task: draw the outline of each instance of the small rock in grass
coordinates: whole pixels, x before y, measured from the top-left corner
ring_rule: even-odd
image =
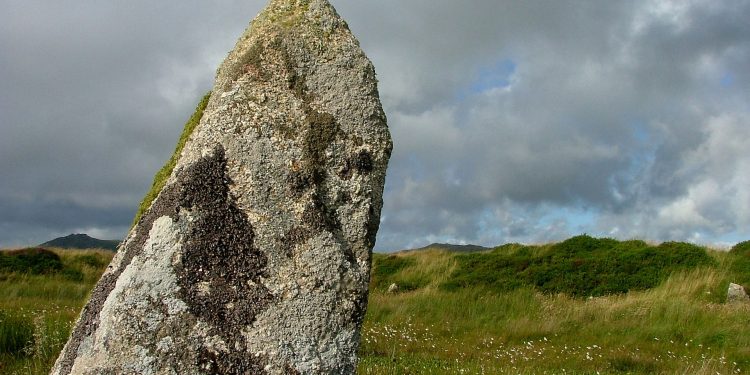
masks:
[[[750,297],[746,292],[744,287],[738,284],[730,283],[728,289],[726,302],[730,304],[739,303],[750,303]]]

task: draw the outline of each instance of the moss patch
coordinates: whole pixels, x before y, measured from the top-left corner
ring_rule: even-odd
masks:
[[[258,20],[264,24],[279,25],[285,28],[292,28],[302,21],[309,9],[310,1],[300,1],[299,4],[286,8],[281,11],[271,12],[266,12],[260,16],[264,19]]]
[[[143,199],[136,214],[132,225],[135,226],[156,197],[163,188],[167,180],[171,174],[182,151],[185,144],[201,119],[210,97],[210,91],[202,98],[195,111],[185,125],[174,152],[167,162],[156,174],[152,183],[152,187]]]

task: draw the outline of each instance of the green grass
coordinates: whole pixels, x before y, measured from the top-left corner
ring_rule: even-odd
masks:
[[[665,272],[653,288],[585,298],[582,293],[549,292],[535,284],[532,279],[516,281],[512,287],[499,287],[496,281],[517,272],[517,264],[497,262],[493,264],[499,276],[491,278],[491,267],[477,266],[483,276],[473,280],[477,284],[451,288],[443,287],[458,275],[466,275],[466,256],[437,251],[396,254],[400,264],[410,264],[387,276],[391,280],[429,274],[429,282],[422,287],[408,292],[389,293],[381,288],[373,288],[364,325],[359,370],[361,374],[715,374],[732,374],[750,372],[750,307],[724,305],[728,283],[749,276],[738,271],[737,263],[742,261],[739,255],[710,251],[681,244],[668,243],[653,249],[657,253],[675,250],[682,258],[666,253],[667,259],[682,265]],[[571,242],[535,247],[511,245],[483,253],[470,255],[469,259],[497,260],[492,256],[499,254],[536,258],[549,256],[552,249],[564,250]],[[597,246],[567,250],[571,253],[592,252]],[[640,258],[647,264],[663,264],[650,256]],[[374,258],[374,269],[388,256],[379,255]],[[631,243],[625,247],[642,248],[644,244]],[[561,262],[569,258],[566,253],[558,254]],[[709,262],[696,253],[710,256]],[[375,273],[371,283],[379,283]]]
[[[73,324],[94,285],[115,253],[110,251],[100,250],[72,250],[52,249],[52,253],[59,259],[62,267],[52,272],[35,273],[31,270],[10,272],[6,269],[0,272],[0,374],[47,374],[52,366],[67,339]]]
[[[172,172],[183,149],[185,144],[196,127],[199,123],[210,98],[210,91],[202,99],[199,103],[194,113],[189,119],[185,125],[182,133],[178,141],[173,154],[163,167],[158,171],[154,177],[151,188],[142,201],[136,214],[132,225],[135,226],[156,197],[163,188]]]
[[[28,318],[0,310],[0,355],[2,354],[14,356],[18,356],[26,354],[26,350],[34,345],[34,329],[33,322]]]
[[[654,287],[593,297],[578,293],[548,292],[533,283],[524,282],[512,288],[498,288],[496,283],[480,283],[447,290],[444,285],[454,279],[466,261],[463,255],[436,250],[374,256],[369,305],[362,332],[359,374],[740,374],[750,371],[750,307],[723,304],[728,283],[750,279],[750,265],[744,252],[718,252],[681,245],[650,246],[655,252],[686,251],[682,258],[669,260],[685,263],[691,254],[706,253],[710,261],[690,261],[667,272]],[[0,313],[15,319],[13,324],[0,325],[0,334],[13,350],[0,350],[0,374],[46,374],[54,363],[87,296],[111,256],[112,252],[56,251],[63,265],[63,271],[39,275],[13,273],[0,275]],[[554,247],[574,254],[595,252],[596,246],[571,249],[572,241],[561,247],[554,245],[537,246],[507,245],[485,253],[545,258]],[[389,294],[386,289],[391,283],[413,286]],[[65,269],[79,270],[81,277],[77,282],[64,274]],[[625,241],[627,249],[643,248],[638,242]],[[643,262],[657,262],[651,257],[643,257]],[[34,329],[30,340],[28,331],[29,323]],[[597,242],[586,239],[582,244]],[[10,336],[22,338],[13,342]],[[508,273],[498,268],[500,274]]]

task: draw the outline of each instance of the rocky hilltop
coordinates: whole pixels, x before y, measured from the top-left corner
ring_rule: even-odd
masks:
[[[120,241],[116,240],[104,240],[93,238],[85,234],[70,234],[70,235],[53,239],[37,246],[42,247],[54,247],[68,249],[89,249],[98,248],[112,250],[116,250],[119,245]]]
[[[55,366],[53,374],[305,374],[312,373],[344,374],[355,373],[359,331],[366,307],[371,255],[380,218],[385,173],[392,146],[378,94],[374,69],[343,20],[326,0],[272,0],[244,33],[217,72],[216,82],[199,122],[189,135],[165,183],[124,241],[123,245],[95,288]]]

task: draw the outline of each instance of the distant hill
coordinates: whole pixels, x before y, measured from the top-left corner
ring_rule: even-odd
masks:
[[[121,241],[115,240],[102,240],[91,237],[85,234],[71,234],[64,237],[60,237],[39,245],[41,247],[54,247],[68,249],[77,249],[98,248],[111,250],[115,251]]]
[[[485,251],[493,249],[477,245],[468,244],[464,245],[446,244],[438,243],[434,243],[424,247],[407,250],[403,250],[406,252],[428,250],[428,249],[443,250],[450,252],[464,253]]]

